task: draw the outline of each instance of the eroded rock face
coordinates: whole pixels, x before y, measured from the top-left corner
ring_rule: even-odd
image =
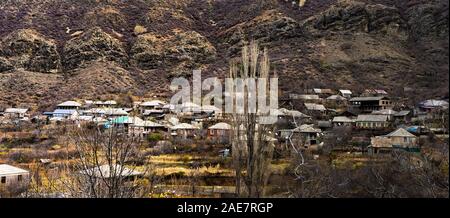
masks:
[[[60,69],[60,57],[57,51],[56,43],[52,40],[44,37],[36,31],[31,29],[21,29],[8,35],[1,41],[0,48],[0,66],[0,71],[11,69],[12,67],[17,68],[22,68],[30,71],[41,72],[58,72]]]
[[[406,12],[406,16],[408,20],[408,23],[411,29],[411,33],[414,38],[419,38],[433,36],[448,37],[449,23],[449,1],[437,1],[435,0],[428,3],[416,5],[410,8]]]
[[[191,17],[186,14],[183,10],[179,8],[163,7],[154,7],[150,8],[148,13],[146,14],[145,21],[146,26],[150,29],[160,32],[165,32],[165,30],[169,30],[172,28],[177,28],[190,29],[193,25],[194,22]]]
[[[379,32],[387,34],[396,34],[400,35],[404,34],[405,27],[405,23],[401,18],[398,9],[378,4],[375,5],[362,3],[362,2],[347,0],[345,1],[341,1],[331,7],[325,11],[304,21],[302,24],[309,32],[316,35],[319,34],[325,34],[331,31],[350,31],[373,32]]]
[[[151,33],[140,35],[137,39],[131,50],[133,60],[136,65],[137,66],[142,69],[152,69],[163,66],[168,67],[174,67],[180,65],[187,67],[192,67],[198,64],[205,64],[214,59],[216,55],[216,51],[214,47],[205,37],[194,31],[189,31],[187,32],[174,30],[172,34],[166,35],[162,35]]]
[[[65,69],[72,70],[80,67],[84,67],[95,61],[112,61],[122,65],[127,65],[127,55],[122,43],[117,39],[105,32],[100,27],[95,27],[72,39],[67,42],[64,47],[64,59],[63,64]]]
[[[14,67],[6,58],[0,57],[0,73],[3,72],[4,72],[14,69]]]
[[[124,28],[122,27],[125,27],[127,22],[122,13],[117,9],[111,6],[108,6],[104,7],[99,7],[95,8],[85,14],[84,19],[84,25],[88,27],[102,26],[102,27],[106,26],[115,30],[120,30]]]
[[[299,25],[295,20],[284,15],[274,10],[270,10],[265,12],[259,16],[247,22],[241,23],[227,30],[227,31],[222,34],[225,35],[226,41],[229,45],[234,45],[238,43],[242,40],[257,40],[261,42],[277,41],[278,40],[294,37],[300,35],[301,33]]]

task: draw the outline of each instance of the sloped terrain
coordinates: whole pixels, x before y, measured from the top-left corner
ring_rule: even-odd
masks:
[[[64,98],[94,98],[100,95],[170,96],[168,85],[173,76],[188,75],[192,69],[203,69],[203,77],[212,75],[223,77],[227,75],[229,58],[239,57],[240,46],[247,41],[256,40],[269,49],[272,67],[280,76],[280,85],[283,93],[298,92],[303,88],[317,87],[362,89],[367,88],[383,88],[397,95],[409,94],[414,102],[427,97],[448,98],[448,0],[389,1],[385,0],[324,0],[308,1],[302,9],[286,0],[176,0],[172,1],[152,0],[121,1],[117,0],[44,0],[40,1],[20,0],[5,0],[0,2],[0,104],[10,106],[23,103],[42,108]],[[413,92],[404,93],[405,87]]]

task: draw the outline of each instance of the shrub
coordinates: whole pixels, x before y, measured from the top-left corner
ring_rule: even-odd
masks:
[[[147,138],[148,141],[151,142],[157,142],[163,140],[163,137],[161,133],[150,133]]]

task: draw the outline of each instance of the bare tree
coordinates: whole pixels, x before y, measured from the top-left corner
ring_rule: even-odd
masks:
[[[245,97],[244,110],[242,114],[235,110],[232,116],[232,148],[233,162],[236,173],[236,193],[238,196],[257,197],[262,197],[264,194],[264,190],[269,174],[268,168],[273,155],[273,145],[271,139],[271,126],[257,124],[259,118],[268,114],[256,113],[258,108],[252,112],[248,105],[248,96],[249,92],[247,84],[247,89],[242,93]],[[269,78],[269,61],[267,48],[265,49],[261,58],[259,48],[256,42],[251,42],[249,46],[244,46],[242,50],[242,62],[240,66],[235,62],[230,63],[230,78],[250,79],[265,78]],[[242,180],[246,188],[244,193],[241,189]],[[245,167],[245,174],[243,171]]]
[[[98,126],[84,127],[70,131],[67,139],[69,143],[68,148],[73,146],[76,151],[76,157],[72,160],[73,164],[66,166],[66,170],[67,174],[63,176],[62,182],[66,192],[70,197],[109,198],[143,197],[146,193],[144,189],[147,188],[145,184],[139,183],[139,178],[145,176],[149,171],[147,160],[145,156],[140,153],[140,149],[142,145],[140,138],[128,135],[123,127],[118,127],[114,125],[107,129],[102,129]]]

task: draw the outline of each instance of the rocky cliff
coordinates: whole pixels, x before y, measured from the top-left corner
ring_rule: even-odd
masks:
[[[135,96],[169,96],[168,84],[173,76],[188,75],[192,69],[202,69],[204,77],[211,75],[223,77],[227,74],[229,59],[239,56],[240,46],[248,40],[258,40],[261,45],[269,48],[273,68],[279,74],[282,93],[297,92],[303,88],[321,87],[332,88],[350,88],[357,91],[366,88],[383,88],[399,96],[414,96],[413,101],[429,97],[448,97],[448,0],[389,1],[385,0],[324,0],[308,1],[302,9],[286,0],[179,0],[169,1],[147,0],[126,1],[110,0],[46,0],[38,1],[16,0],[5,0],[0,2],[0,105],[7,106],[29,105],[44,109],[56,101],[68,98],[96,98],[128,95]]]

